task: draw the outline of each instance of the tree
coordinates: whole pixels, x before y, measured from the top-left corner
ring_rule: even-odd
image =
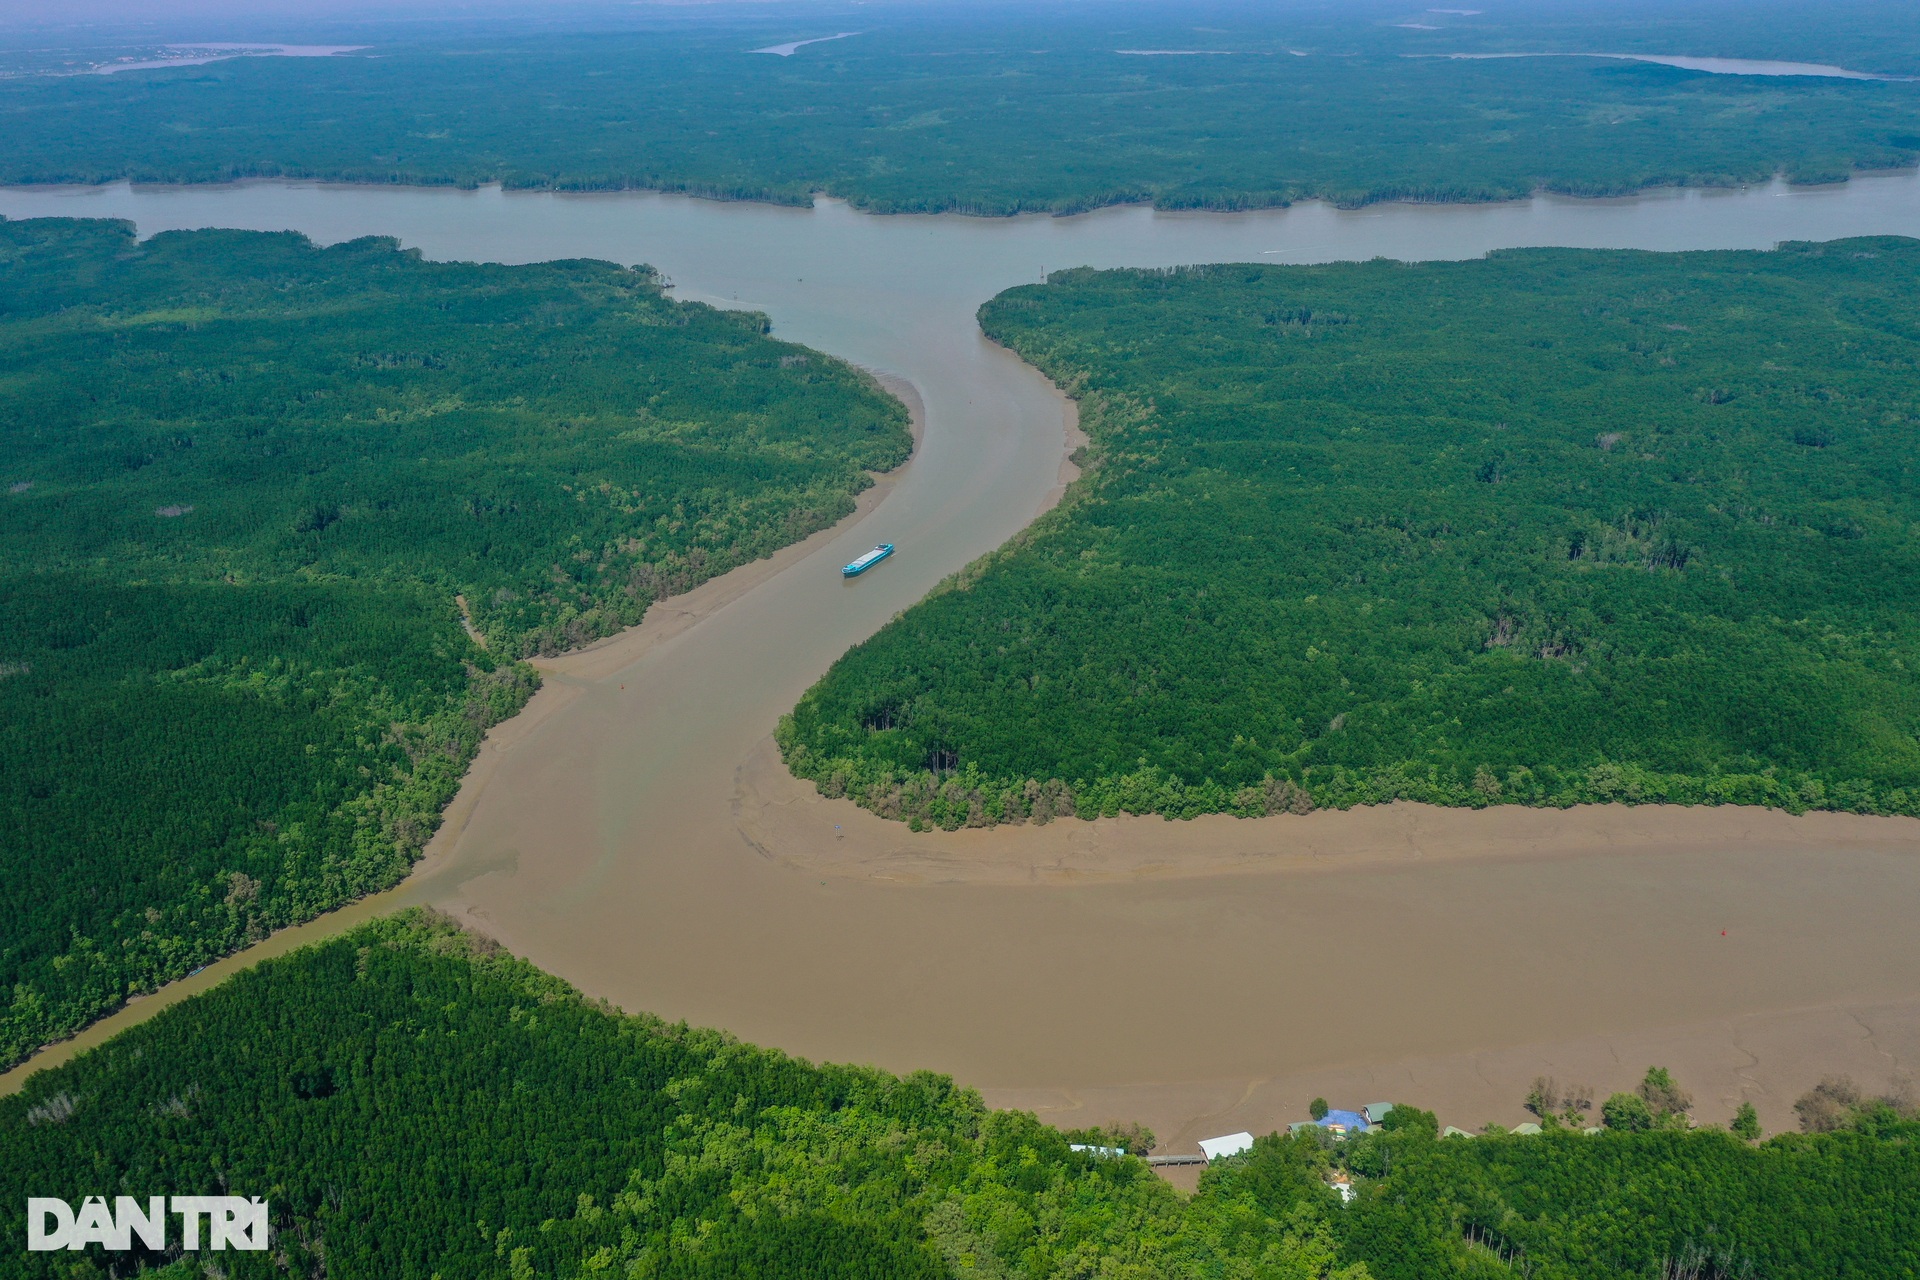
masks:
[[[1656,1121],[1663,1125],[1685,1128],[1688,1124],[1687,1114],[1692,1104],[1692,1096],[1674,1082],[1667,1068],[1650,1066],[1638,1089],[1639,1095]]]
[[[1422,1132],[1429,1137],[1436,1137],[1440,1131],[1436,1113],[1402,1103],[1394,1105],[1377,1127],[1386,1132]]]
[[[1847,1127],[1853,1119],[1862,1097],[1859,1089],[1848,1076],[1827,1076],[1794,1103],[1794,1109],[1800,1120],[1802,1131],[1809,1133],[1831,1132]]]
[[[1610,1096],[1602,1106],[1603,1122],[1608,1129],[1626,1132],[1639,1132],[1654,1128],[1655,1118],[1647,1103],[1639,1094],[1622,1092]]]
[[[1152,1130],[1137,1122],[1123,1122],[1114,1119],[1101,1126],[1063,1131],[1070,1142],[1105,1147],[1116,1147],[1131,1155],[1144,1156],[1152,1150],[1156,1142],[1156,1137]]]
[[[1329,1112],[1329,1105],[1323,1097],[1316,1097],[1310,1102],[1309,1113],[1313,1120],[1318,1121],[1324,1119]]]
[[[1740,1137],[1749,1141],[1757,1140],[1760,1136],[1761,1132],[1756,1110],[1751,1102],[1742,1101],[1730,1125],[1731,1132]]]

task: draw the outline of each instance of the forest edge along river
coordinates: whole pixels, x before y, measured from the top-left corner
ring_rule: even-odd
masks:
[[[1771,1129],[1790,1124],[1789,1100],[1827,1071],[1877,1083],[1920,1052],[1920,960],[1907,909],[1920,890],[1920,822],[1738,810],[1437,811],[1408,805],[1262,821],[1137,819],[917,835],[794,783],[768,750],[773,723],[838,656],[968,562],[1012,537],[1061,491],[1071,407],[1038,373],[980,335],[973,313],[992,294],[1058,267],[1472,257],[1500,247],[1749,248],[1859,234],[1920,234],[1920,178],[1902,172],[1830,188],[1658,193],[1626,199],[1172,214],[1133,206],[1061,219],[866,215],[826,200],[807,210],[649,194],[582,195],[257,182],[229,187],[0,190],[0,214],[129,217],[143,233],[202,225],[301,230],[320,243],[387,234],[431,257],[521,262],[581,256],[655,265],[685,298],[765,311],[778,335],[881,372],[914,405],[920,445],[841,525],[654,608],[633,631],[543,664],[547,686],[522,716],[495,729],[420,868],[397,890],[283,934],[135,1005],[8,1076],[6,1085],[247,964],[405,903],[440,905],[592,995],[816,1058],[938,1070],[1060,1123],[1142,1120],[1173,1150],[1206,1133],[1275,1127],[1316,1094],[1402,1097],[1464,1124],[1513,1119],[1534,1074],[1622,1088],[1655,1060],[1676,1069],[1714,1120],[1748,1097]],[[899,547],[881,571],[842,582],[840,568],[880,542]]]

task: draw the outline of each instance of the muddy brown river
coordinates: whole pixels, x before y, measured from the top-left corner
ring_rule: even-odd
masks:
[[[0,214],[130,217],[143,233],[197,225],[298,229],[323,242],[383,233],[436,257],[521,261],[586,256],[655,264],[686,298],[766,311],[777,334],[875,369],[921,406],[922,444],[845,525],[657,608],[635,632],[547,665],[547,686],[525,716],[495,732],[421,869],[401,889],[280,937],[129,1009],[29,1067],[58,1059],[255,960],[400,904],[428,902],[459,912],[535,963],[625,1007],[712,1025],[810,1057],[936,1069],[1063,1123],[1141,1118],[1175,1151],[1202,1135],[1299,1119],[1314,1093],[1343,1106],[1387,1097],[1438,1108],[1448,1123],[1516,1122],[1528,1081],[1541,1072],[1615,1091],[1656,1061],[1673,1067],[1713,1121],[1750,1098],[1771,1129],[1789,1124],[1791,1099],[1825,1072],[1847,1071],[1876,1088],[1920,1057],[1919,823],[1729,811],[1446,814],[1413,806],[1254,823],[1135,820],[919,837],[794,785],[767,756],[770,728],[832,661],[954,570],[1018,532],[1058,491],[1070,406],[1034,371],[980,337],[972,315],[994,293],[1062,266],[1464,257],[1515,245],[1726,249],[1857,234],[1920,234],[1920,180],[1905,172],[1829,188],[1660,193],[1622,201],[1535,200],[1487,207],[1322,207],[1228,215],[1117,209],[1071,218],[871,217],[827,201],[808,211],[641,194],[592,196],[257,183],[227,188],[0,189]],[[900,551],[862,579],[843,584],[837,567],[880,540]]]

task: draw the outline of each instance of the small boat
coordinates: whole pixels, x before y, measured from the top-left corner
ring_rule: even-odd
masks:
[[[880,544],[870,551],[862,555],[843,567],[843,577],[850,578],[861,574],[894,552],[894,544]]]

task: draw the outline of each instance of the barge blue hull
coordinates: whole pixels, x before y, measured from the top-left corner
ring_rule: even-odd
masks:
[[[843,578],[850,578],[858,576],[894,553],[894,544],[882,544],[843,567]]]

